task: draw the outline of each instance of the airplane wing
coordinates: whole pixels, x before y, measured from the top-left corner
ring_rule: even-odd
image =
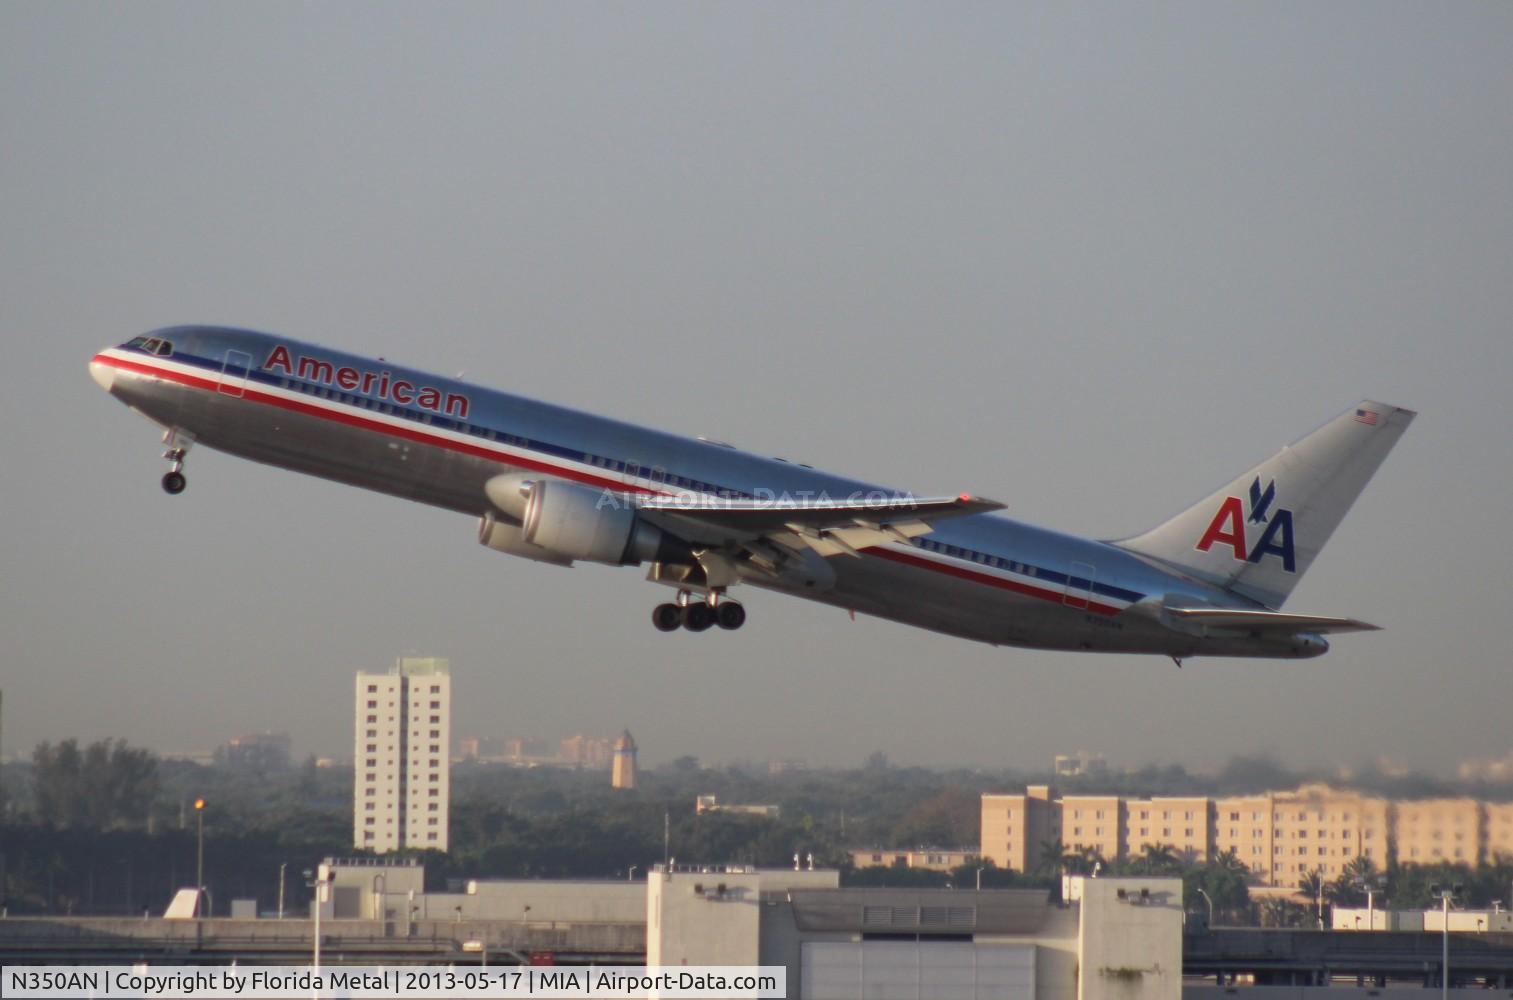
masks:
[[[1208,608],[1169,608],[1163,609],[1178,620],[1192,624],[1253,633],[1268,633],[1286,635],[1301,633],[1325,634],[1329,633],[1380,630],[1378,626],[1353,619],[1295,614],[1261,610]]]
[[[695,544],[743,546],[765,540],[791,550],[812,549],[823,557],[842,554],[856,556],[859,550],[928,533],[935,521],[1003,509],[1003,503],[964,494],[951,498],[864,498],[853,500],[784,500],[697,498],[659,496],[635,498],[636,508],[647,520]]]

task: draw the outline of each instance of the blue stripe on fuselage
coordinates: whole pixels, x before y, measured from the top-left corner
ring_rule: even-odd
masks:
[[[170,359],[220,377],[223,360],[185,351],[180,345],[196,343],[204,347],[238,350],[251,355],[253,363],[240,377],[261,385],[294,391],[340,405],[358,406],[364,411],[396,416],[532,454],[588,465],[615,476],[627,476],[626,458],[600,454],[504,429],[488,411],[521,403],[548,413],[567,414],[654,438],[667,438],[683,446],[698,446],[715,451],[709,458],[740,456],[761,462],[778,464],[788,475],[804,474],[864,492],[880,488],[845,480],[797,465],[677,437],[633,425],[439,377],[412,369],[391,366],[385,361],[342,354],[323,347],[252,331],[193,327],[180,327],[154,331],[151,335],[175,342]],[[304,350],[335,367],[351,366],[365,371],[379,365],[393,377],[417,379],[444,391],[464,395],[470,399],[469,420],[461,420],[433,410],[406,406],[391,399],[269,371],[262,367],[274,347],[281,345],[292,350]],[[980,568],[986,567],[1030,577],[1041,583],[1060,587],[1075,586],[1095,594],[1131,604],[1144,598],[1142,593],[948,541],[938,540],[935,533],[911,540],[911,546]],[[729,498],[751,499],[753,492],[666,471],[660,483],[681,490]],[[120,348],[157,360],[158,355],[123,344]]]

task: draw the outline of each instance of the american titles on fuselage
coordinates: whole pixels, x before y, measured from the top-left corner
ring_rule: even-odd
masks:
[[[388,371],[371,371],[343,365],[339,366],[320,358],[293,354],[284,344],[275,345],[261,366],[264,371],[281,371],[287,376],[388,400],[403,406],[412,406],[464,420],[468,419],[470,404],[468,397],[462,394],[426,385],[418,385],[404,378],[396,378]]]

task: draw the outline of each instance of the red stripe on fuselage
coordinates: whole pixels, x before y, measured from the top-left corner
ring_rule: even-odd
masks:
[[[542,461],[450,439],[414,428],[397,426],[365,417],[267,393],[248,384],[239,398],[334,422],[513,466],[551,474],[585,484],[619,491],[655,495],[672,495],[553,465]],[[881,547],[860,550],[862,554],[1047,601],[1062,604],[1066,598],[1063,593],[927,559],[914,554]],[[218,380],[160,368],[134,361],[98,354],[93,360],[116,368],[211,392],[219,392]],[[1086,611],[1106,616],[1116,615],[1121,609],[1087,600]]]
[[[912,554],[892,549],[876,547],[862,550],[864,554],[919,568],[931,570],[965,580],[1056,603],[1064,603],[1065,595],[1060,592],[1038,587],[956,566],[941,563]],[[1105,616],[1116,615],[1122,609],[1098,603],[1088,599],[1085,610]],[[1068,605],[1075,610],[1085,609]]]
[[[344,425],[372,431],[534,471],[545,472],[585,484],[632,493],[653,493],[645,488],[553,465],[531,458],[450,439],[415,428],[397,426],[361,415],[319,406],[297,399],[289,399],[265,392],[249,384],[238,398],[268,405],[291,412],[325,419]],[[218,392],[219,384],[216,380],[158,368],[136,362],[98,355],[95,360],[118,368],[207,391]]]

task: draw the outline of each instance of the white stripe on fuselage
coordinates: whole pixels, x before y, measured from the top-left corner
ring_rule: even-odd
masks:
[[[220,385],[221,389],[203,391],[256,403],[259,395],[285,400],[341,418],[343,422],[358,421],[403,432],[405,437],[431,438],[435,445],[456,451],[482,452],[499,463],[529,470],[527,464],[546,465],[573,478],[592,480],[597,485],[613,483],[623,492],[641,492],[692,499],[719,499],[718,494],[667,488],[667,484],[586,463],[510,445],[321,395],[343,391],[305,382],[313,391],[305,392],[246,377],[238,377],[222,370],[118,348],[101,351],[98,357]],[[1001,554],[994,557],[1023,566],[1023,571],[1004,568],[902,542],[890,542],[879,546],[937,566],[965,571],[1039,592],[1031,596],[1043,600],[1060,600],[1068,585],[1036,576],[1035,568]],[[1128,600],[1096,591],[1087,596],[1093,604],[1120,610],[1131,605]],[[154,378],[140,371],[116,367],[116,378]],[[376,405],[404,409],[401,404],[364,397]],[[506,433],[475,420],[463,422],[496,433]],[[430,410],[408,410],[427,417]]]

